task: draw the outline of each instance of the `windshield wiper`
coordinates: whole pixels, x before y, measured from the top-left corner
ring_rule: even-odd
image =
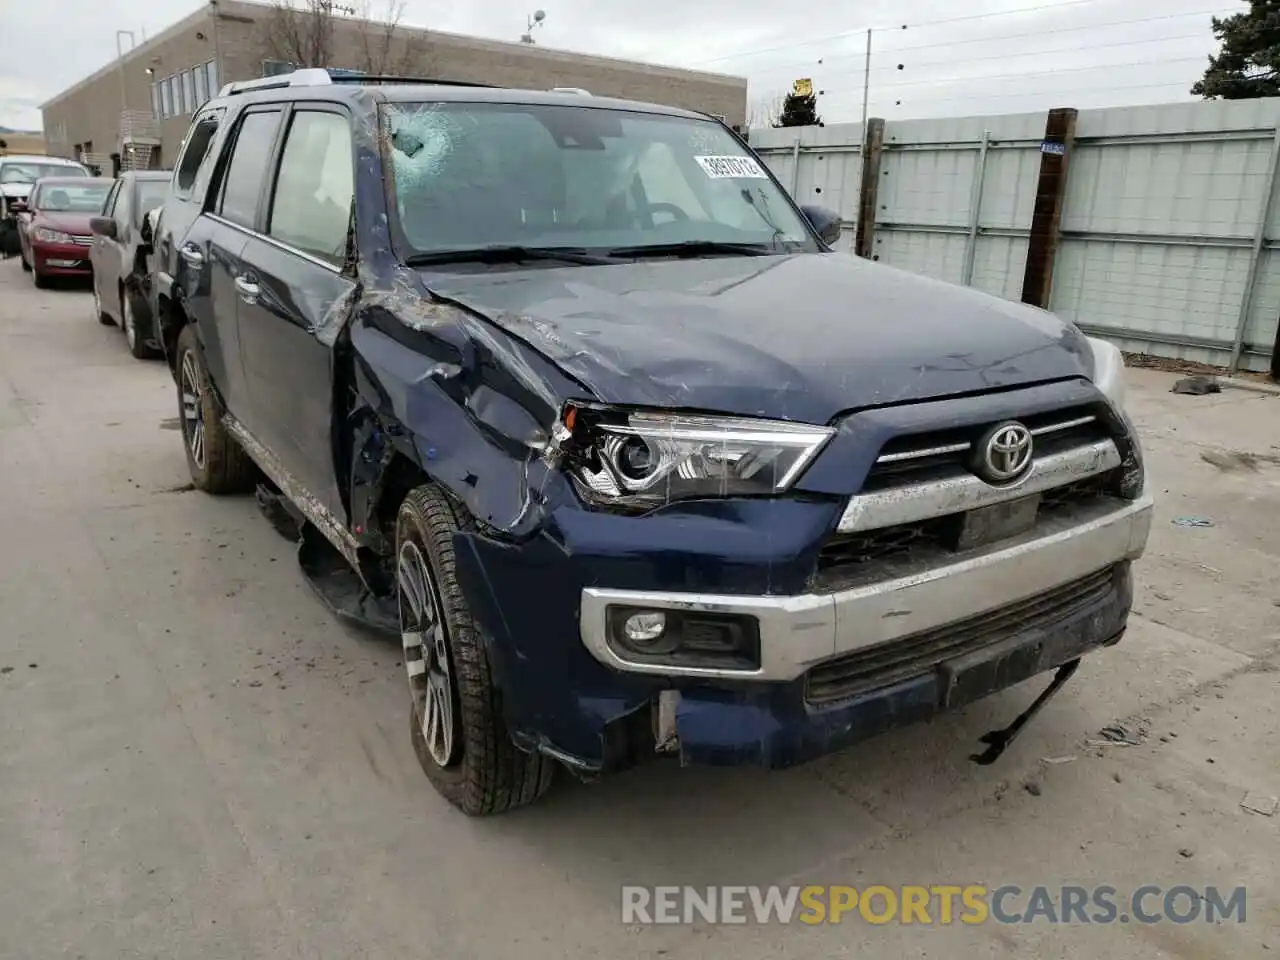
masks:
[[[603,257],[590,254],[582,247],[535,247],[516,245],[492,245],[470,248],[463,248],[419,253],[408,256],[404,261],[407,266],[423,266],[458,263],[471,263],[502,264],[532,261],[556,261],[588,265],[603,265],[613,262]]]
[[[696,256],[710,254],[725,254],[745,256],[761,256],[770,253],[769,248],[765,244],[725,242],[704,240],[690,240],[672,243],[618,247],[608,250],[608,256],[616,258],[639,258],[673,256]]]

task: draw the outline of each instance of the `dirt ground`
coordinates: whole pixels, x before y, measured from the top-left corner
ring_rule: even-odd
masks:
[[[590,787],[564,781],[540,805],[499,819],[467,821],[431,791],[411,752],[399,649],[334,623],[301,580],[291,548],[260,517],[251,498],[214,499],[188,490],[173,386],[163,365],[130,359],[118,330],[97,324],[85,288],[36,292],[14,260],[0,263],[0,936],[1,958],[538,958],[981,957],[1280,957],[1280,818],[1247,811],[1241,799],[1280,796],[1280,573],[1280,397],[1239,391],[1199,397],[1169,394],[1175,374],[1132,370],[1130,407],[1144,438],[1158,510],[1129,633],[1119,646],[1088,658],[1074,680],[994,767],[967,762],[980,733],[1009,721],[1044,685],[1037,680],[925,725],[897,732],[820,762],[779,774],[653,766]],[[853,917],[838,925],[628,926],[620,922],[622,884],[1083,885],[1248,888],[1245,923],[874,925]],[[1136,742],[1098,747],[1099,730],[1119,721]]]

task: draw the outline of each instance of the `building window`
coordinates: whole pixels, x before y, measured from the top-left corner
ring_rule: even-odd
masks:
[[[163,116],[167,118],[174,115],[174,107],[172,95],[172,86],[170,82],[171,78],[167,78],[164,80],[160,81],[162,100]]]
[[[182,73],[181,77],[183,92],[184,112],[189,113],[193,113],[197,107],[195,96],[193,72],[191,69]]]
[[[158,83],[154,82],[151,85],[151,95],[153,114],[156,119],[162,119],[164,115],[163,110],[162,99]]]
[[[206,71],[203,64],[193,70],[194,83],[196,100],[196,107],[202,106],[210,97],[207,86],[208,79]]]
[[[205,64],[205,68],[208,80],[208,88],[210,97],[218,95],[219,86],[218,69],[216,61],[212,60]]]

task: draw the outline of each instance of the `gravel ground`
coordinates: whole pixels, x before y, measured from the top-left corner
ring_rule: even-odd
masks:
[[[14,259],[0,264],[0,853],[9,880],[0,889],[0,958],[24,958],[543,958],[933,956],[939,957],[1280,957],[1280,818],[1245,811],[1242,798],[1280,796],[1278,657],[1280,646],[1280,398],[1241,391],[1199,397],[1171,395],[1172,373],[1132,370],[1131,408],[1144,437],[1159,510],[1129,632],[1120,646],[1095,656],[996,766],[979,769],[965,760],[982,732],[1008,722],[1043,685],[1034,681],[940,719],[783,774],[652,766],[591,787],[564,782],[536,807],[492,821],[467,821],[430,790],[410,750],[399,649],[334,623],[303,584],[290,548],[259,516],[251,498],[216,499],[188,491],[173,386],[162,364],[131,360],[119,332],[96,323],[85,288],[36,292]],[[621,884],[772,883],[1110,885],[1123,892],[1147,884],[1248,887],[1246,923],[887,925],[626,926],[620,920]],[[1101,728],[1120,721],[1135,745],[1091,746]],[[1176,518],[1201,518],[1212,526],[1175,525]]]

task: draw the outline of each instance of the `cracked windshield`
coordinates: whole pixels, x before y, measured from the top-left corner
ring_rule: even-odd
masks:
[[[698,242],[753,245],[764,251],[788,252],[812,245],[802,222],[759,161],[748,155],[726,130],[708,121],[570,106],[463,104],[393,104],[383,109],[395,186],[395,205],[402,241],[409,250],[425,252],[497,245],[614,249],[626,247]]]

